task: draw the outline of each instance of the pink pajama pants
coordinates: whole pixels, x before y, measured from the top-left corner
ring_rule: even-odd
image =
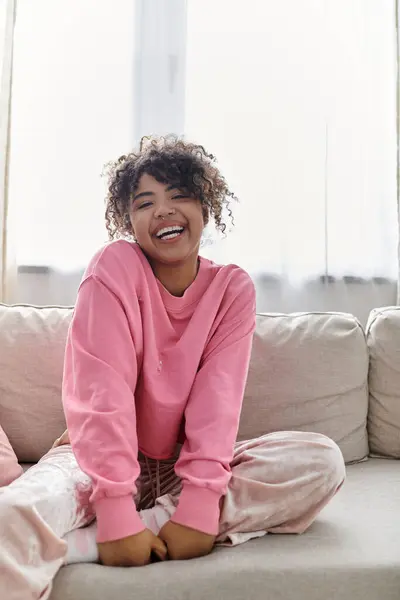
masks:
[[[232,475],[221,512],[218,544],[235,545],[267,533],[303,533],[342,485],[345,477],[345,467],[341,451],[333,441],[321,434],[300,432],[277,432],[249,441],[236,444],[232,466]],[[34,466],[8,486],[0,488],[0,589],[8,600],[43,600],[49,598],[53,578],[64,563],[68,545],[63,539],[68,533],[91,523],[95,519],[89,500],[92,490],[91,481],[78,467],[70,446],[54,448]],[[145,524],[156,532],[172,515],[176,506],[181,484],[174,471],[175,458],[159,462],[140,456],[141,470],[135,502],[146,517]]]

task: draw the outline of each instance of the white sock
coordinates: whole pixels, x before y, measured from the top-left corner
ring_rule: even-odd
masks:
[[[139,513],[142,521],[147,528],[157,535],[165,523],[169,520],[170,516],[166,510],[161,505],[157,504],[155,506],[149,509],[143,510]]]
[[[96,540],[97,532],[97,523],[95,521],[87,527],[77,529],[64,536],[64,541],[68,544],[65,564],[86,563],[95,563],[99,561],[98,549]],[[147,528],[157,535],[164,524],[169,520],[170,516],[168,512],[161,505],[157,505],[150,509],[140,511],[140,516],[146,528]]]
[[[98,550],[96,541],[97,529],[97,525],[95,521],[87,527],[77,529],[69,533],[63,538],[67,543],[68,546],[65,560],[65,564],[84,563],[94,563],[99,561]]]

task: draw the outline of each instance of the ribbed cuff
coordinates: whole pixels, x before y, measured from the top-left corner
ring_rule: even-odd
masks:
[[[118,540],[139,533],[145,529],[145,527],[137,511],[132,495],[118,497],[104,497],[94,502],[94,507],[97,520],[97,542],[99,543]]]
[[[200,487],[185,483],[179,498],[178,506],[170,521],[174,522],[211,535],[217,535],[219,530],[220,504],[221,494],[215,492],[209,489]]]

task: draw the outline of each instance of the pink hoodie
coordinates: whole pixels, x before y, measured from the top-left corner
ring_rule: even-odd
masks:
[[[137,244],[117,240],[104,248],[91,261],[81,284],[66,347],[63,387],[63,401],[72,447],[82,469],[93,481],[92,499],[98,522],[98,542],[116,540],[145,530],[133,500],[139,475],[138,450],[155,460],[172,457],[179,439],[184,442],[175,470],[184,483],[179,502],[172,521],[211,534],[217,534],[221,497],[225,494],[230,477],[230,464],[237,432],[255,325],[255,291],[250,277],[237,265],[219,266],[201,257],[197,278],[181,297],[172,296],[155,277],[147,260]]]

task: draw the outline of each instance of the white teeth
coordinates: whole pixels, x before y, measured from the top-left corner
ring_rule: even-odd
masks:
[[[163,234],[171,233],[178,235],[183,232],[184,228],[183,227],[175,226],[169,226],[171,227],[166,227],[158,231],[156,235],[159,239],[160,238],[164,236],[164,239],[168,239],[171,237],[176,237],[174,236],[169,236],[171,235],[166,236]]]
[[[163,236],[162,240],[172,239],[179,236],[181,234],[177,232],[175,233],[174,233],[167,235]]]

